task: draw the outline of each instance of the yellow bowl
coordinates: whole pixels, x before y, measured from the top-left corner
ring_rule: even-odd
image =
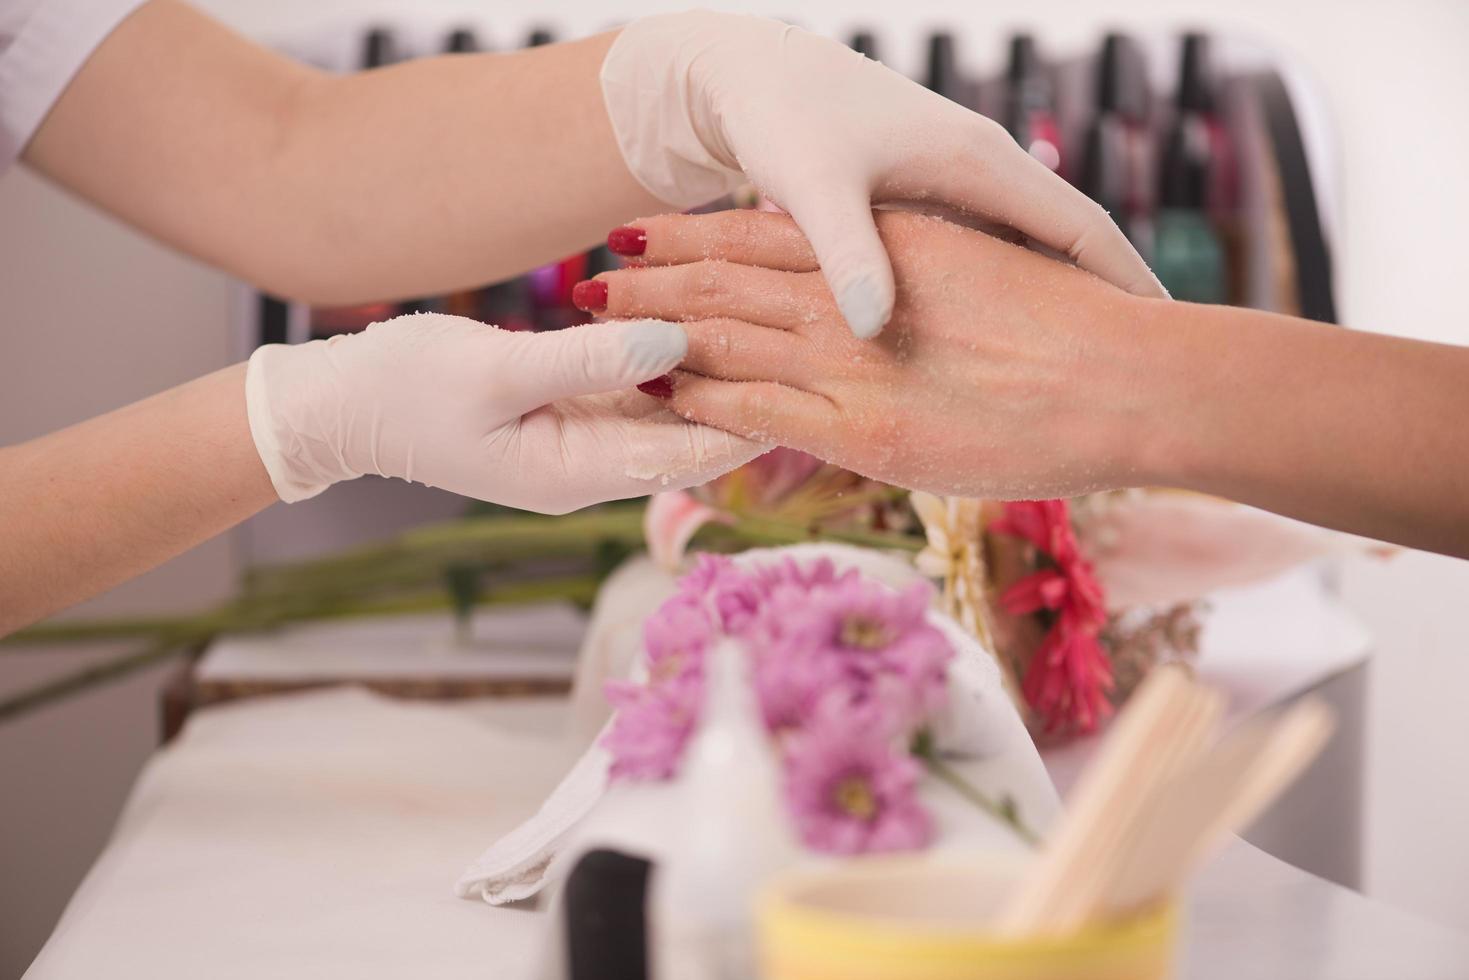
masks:
[[[1024,870],[1025,864],[1008,856],[963,858],[930,856],[862,859],[832,868],[784,875],[762,893],[757,911],[762,980],[1162,980],[1172,978],[1179,916],[1171,901],[1121,921],[1090,926],[1070,934],[1012,938],[1000,936],[987,926]]]

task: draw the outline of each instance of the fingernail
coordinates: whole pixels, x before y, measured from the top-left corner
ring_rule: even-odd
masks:
[[[605,310],[608,302],[608,287],[605,281],[592,279],[579,282],[572,289],[572,302],[581,310],[591,313],[599,313]]]
[[[631,226],[620,226],[612,230],[607,237],[607,247],[615,254],[622,256],[639,256],[645,252],[647,241],[645,229]]]
[[[666,374],[637,385],[638,390],[656,398],[664,400],[671,398],[674,392],[672,378]]]

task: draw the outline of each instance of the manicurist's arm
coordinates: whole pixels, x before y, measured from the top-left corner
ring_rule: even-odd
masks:
[[[0,636],[132,577],[217,534],[277,500],[274,489],[250,438],[244,394],[245,365],[239,364],[107,414],[23,444],[0,448]]]
[[[509,54],[469,54],[426,59],[342,77],[307,67],[250,42],[182,2],[151,0],[122,22],[84,64],[29,145],[24,160],[46,175],[151,235],[276,293],[320,304],[431,294],[487,283],[584,248],[614,223],[661,205],[627,172],[612,134],[597,78],[612,35]]]
[[[648,322],[587,326],[541,334],[505,332],[464,318],[424,313],[375,324],[362,332],[307,344],[262,346],[249,360],[117,411],[23,444],[0,449],[0,636],[145,571],[273,503],[306,499],[337,483],[370,474],[410,480],[521,509],[562,513],[598,502],[703,482],[756,456],[764,445],[685,422],[633,388],[678,364],[688,347],[677,326]]]
[[[514,53],[441,56],[339,77],[305,67],[247,41],[177,0],[150,0],[121,22],[83,65],[30,143],[25,159],[42,172],[146,232],[275,292],[323,304],[427,294],[489,282],[590,245],[609,227],[638,215],[705,203],[749,180],[788,211],[809,237],[847,323],[860,336],[875,334],[892,313],[893,273],[868,211],[873,201],[915,199],[968,211],[1020,230],[1132,293],[1160,295],[1157,282],[1104,212],[1019,147],[1002,128],[833,41],[763,18],[701,12],[645,17],[614,34]]]

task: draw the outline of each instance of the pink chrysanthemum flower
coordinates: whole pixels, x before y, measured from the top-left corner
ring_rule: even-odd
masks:
[[[768,591],[756,576],[742,571],[728,557],[701,553],[696,559],[694,568],[678,582],[679,594],[691,597],[714,611],[720,628],[731,634],[739,634],[755,615]]]
[[[913,758],[864,723],[861,713],[845,719],[824,711],[824,717],[789,742],[785,768],[786,800],[799,835],[806,845],[821,852],[843,854],[912,850],[925,846],[932,837],[932,823],[916,794],[921,768]]]
[[[805,593],[792,589],[776,590],[760,614],[761,662],[816,660],[822,663],[818,675],[833,678],[852,704],[877,704],[889,734],[909,733],[944,704],[946,667],[954,652],[944,635],[925,619],[932,589],[924,583],[899,593],[855,577],[845,578]]]
[[[678,678],[701,673],[704,657],[715,635],[715,628],[702,600],[688,594],[680,593],[667,601],[645,621],[643,635],[650,684],[656,685],[667,679]]]
[[[694,730],[702,700],[702,676],[687,674],[655,686],[618,682],[608,683],[605,693],[616,712],[611,726],[600,742],[612,756],[610,775],[613,780],[668,780],[676,774],[687,744]]]
[[[854,699],[850,683],[839,660],[831,655],[810,653],[795,656],[768,652],[755,657],[753,679],[765,726],[774,735],[781,739],[803,727],[824,699],[838,699],[849,703]]]
[[[833,562],[826,557],[803,565],[789,556],[783,556],[778,562],[757,568],[753,575],[767,595],[788,587],[804,592],[857,580],[861,577],[855,568],[838,574]]]
[[[608,696],[618,713],[602,743],[613,756],[612,778],[660,780],[675,776],[698,719],[703,693],[705,656],[720,632],[740,637],[753,659],[753,681],[765,726],[776,738],[784,759],[790,803],[808,843],[819,849],[844,853],[919,847],[928,839],[929,819],[915,796],[919,768],[903,749],[944,701],[947,664],[954,653],[944,634],[926,620],[930,591],[925,584],[900,593],[862,579],[854,570],[839,574],[828,559],[801,565],[789,559],[746,573],[727,559],[704,556],[644,627],[648,684],[609,684]]]
[[[1065,499],[1007,503],[1003,516],[989,526],[992,532],[1019,537],[1029,542],[1051,564],[1013,584],[1001,597],[1001,603],[1013,616],[1044,612],[1052,617],[1050,628],[1028,665],[1020,686],[1028,704],[1037,712],[1047,732],[1092,732],[1113,710],[1107,696],[1113,685],[1111,662],[1097,637],[1107,620],[1104,593],[1089,563],[1082,557]]]

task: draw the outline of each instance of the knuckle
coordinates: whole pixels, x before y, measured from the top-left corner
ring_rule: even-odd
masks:
[[[682,281],[683,293],[681,299],[696,310],[717,307],[727,296],[727,287],[722,263],[713,261],[705,261],[694,264]]]
[[[711,349],[717,356],[724,357],[730,356],[734,350],[733,334],[728,323],[713,324],[713,335]]]
[[[733,398],[733,409],[735,417],[746,434],[756,438],[763,438],[768,434],[771,423],[769,404],[761,387],[756,384],[739,384]]]
[[[900,411],[865,413],[857,423],[860,427],[852,431],[861,431],[870,451],[880,463],[886,466],[900,459],[912,448],[912,438],[916,435],[908,418]]]
[[[696,347],[701,355],[713,361],[726,358],[734,351],[734,344],[728,322],[717,320],[706,320],[686,328],[690,336],[691,346]]]
[[[752,218],[753,212],[740,210],[729,212],[731,216],[721,230],[728,248],[731,254],[747,255],[757,248],[762,237],[756,222]]]

